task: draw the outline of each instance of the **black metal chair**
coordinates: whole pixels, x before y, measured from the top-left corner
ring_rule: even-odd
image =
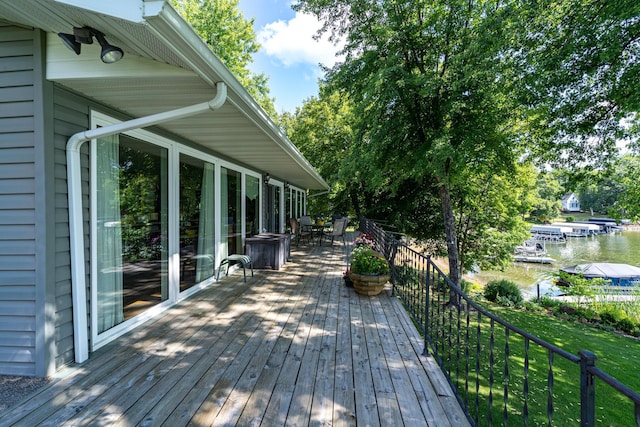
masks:
[[[244,278],[244,282],[246,282],[246,266],[249,266],[251,268],[251,272],[252,278],[254,275],[253,266],[253,262],[250,256],[238,254],[231,254],[222,260],[218,270],[216,280],[220,279],[219,278],[220,272],[223,266],[226,265],[226,274],[228,277],[230,262],[236,262],[241,264],[243,269]]]

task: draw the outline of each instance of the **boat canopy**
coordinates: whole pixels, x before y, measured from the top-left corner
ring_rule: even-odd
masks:
[[[559,270],[572,274],[581,274],[586,278],[621,278],[636,278],[640,277],[640,268],[628,264],[610,263],[591,263],[587,264],[582,264],[569,267],[564,267]]]

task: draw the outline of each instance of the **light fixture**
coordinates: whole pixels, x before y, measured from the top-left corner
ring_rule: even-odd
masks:
[[[118,47],[109,44],[106,40],[103,34],[99,32],[95,32],[94,36],[101,46],[102,48],[101,55],[101,60],[105,63],[114,63],[120,60],[124,56],[124,52]]]
[[[100,55],[101,59],[104,63],[113,63],[119,61],[124,55],[123,50],[118,47],[111,45],[107,42],[103,33],[90,27],[81,27],[83,28],[73,27],[73,34],[62,33],[58,33],[64,44],[78,55],[81,53],[81,44],[93,44],[94,36],[101,46],[102,50]]]
[[[81,43],[77,42],[73,34],[59,33],[59,37],[61,38],[63,42],[68,48],[76,53],[76,55],[79,55],[81,51]]]
[[[268,184],[270,180],[270,176],[269,173],[266,173],[265,177],[264,175],[264,180],[263,180],[265,185],[267,185]]]

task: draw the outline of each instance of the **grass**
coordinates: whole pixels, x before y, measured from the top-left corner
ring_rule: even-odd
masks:
[[[548,350],[512,332],[507,335],[505,328],[483,316],[478,320],[476,311],[470,313],[468,326],[465,312],[459,313],[438,302],[431,305],[431,327],[433,340],[438,352],[472,417],[481,425],[502,425],[505,418],[508,425],[522,425],[525,414],[529,425],[548,425],[548,401],[551,395],[553,408],[551,426],[577,426],[580,419],[580,366],[557,355],[553,356],[552,364]],[[576,356],[580,350],[590,350],[598,356],[597,366],[635,390],[640,390],[640,378],[635,374],[640,356],[640,341],[576,323],[568,322],[541,314],[507,308],[487,303],[488,310],[510,323]],[[632,402],[603,383],[596,381],[596,418],[599,425],[614,426],[626,426],[635,424]],[[551,393],[548,386],[551,364],[553,379]]]

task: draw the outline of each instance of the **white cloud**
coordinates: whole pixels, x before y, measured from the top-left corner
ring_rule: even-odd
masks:
[[[286,67],[304,63],[315,65],[319,63],[331,67],[339,58],[334,55],[342,46],[336,46],[328,40],[328,36],[324,36],[319,40],[315,40],[314,36],[322,25],[314,16],[297,12],[294,18],[288,21],[279,20],[266,25],[259,31],[257,38],[267,56],[278,58]]]

